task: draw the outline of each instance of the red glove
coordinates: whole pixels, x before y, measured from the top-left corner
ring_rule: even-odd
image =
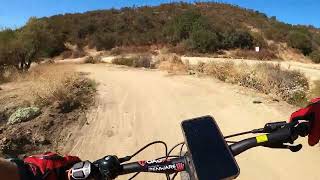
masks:
[[[68,179],[68,174],[66,171],[74,165],[75,163],[80,162],[79,158],[75,156],[65,156],[63,157],[55,153],[49,152],[47,152],[43,154],[30,156],[24,159],[24,162],[29,168],[35,178],[33,179],[50,180],[55,180],[59,179],[63,180]]]
[[[293,113],[292,114],[290,118],[290,123],[291,121],[300,120],[310,120],[311,124],[311,129],[308,137],[308,142],[310,146],[314,146],[315,145],[319,142],[320,138],[320,97],[317,98],[313,99],[312,99],[310,103],[307,107],[303,108],[300,109]]]

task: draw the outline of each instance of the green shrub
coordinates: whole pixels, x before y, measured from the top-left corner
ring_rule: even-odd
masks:
[[[192,9],[190,10],[188,10],[180,15],[175,16],[172,21],[169,21],[166,25],[164,29],[164,33],[169,36],[168,37],[170,42],[176,43],[189,38],[190,34],[192,31],[195,22],[196,24],[200,17],[201,19],[201,14],[199,11]]]
[[[219,40],[217,35],[216,34],[216,33],[206,30],[202,29],[198,30],[195,30],[197,31],[191,33],[189,41],[188,41],[190,45],[191,49],[193,49],[199,52],[203,53],[208,52],[212,52],[217,50],[219,46]]]
[[[318,50],[314,51],[310,54],[310,56],[311,60],[315,63],[320,63],[320,51]]]
[[[268,45],[263,36],[259,33],[253,33],[251,34],[253,38],[253,45],[256,46],[260,47],[261,48],[267,48],[268,46]]]
[[[231,31],[233,32],[224,33],[223,36],[223,46],[226,48],[236,48],[249,49],[253,47],[254,43],[253,36],[252,38],[251,34],[245,31]]]
[[[288,36],[288,45],[294,48],[301,50],[301,52],[305,55],[307,55],[311,53],[312,51],[312,42],[310,38],[307,34],[300,31],[291,31]]]
[[[216,34],[218,40],[216,45],[218,50],[225,49],[251,49],[254,45],[265,46],[264,38],[272,40],[277,44],[280,42],[287,42],[293,47],[299,49],[305,54],[309,54],[311,51],[310,44],[313,44],[315,50],[320,44],[319,30],[311,27],[300,26],[296,26],[279,22],[273,18],[268,18],[265,14],[227,4],[219,3],[189,3],[179,2],[154,6],[150,6],[116,9],[93,11],[80,14],[74,14],[58,15],[50,17],[38,18],[33,18],[24,26],[16,30],[6,30],[0,31],[0,47],[5,46],[0,54],[4,53],[7,63],[9,62],[17,67],[22,64],[24,65],[18,69],[28,69],[31,62],[44,57],[51,57],[57,55],[65,50],[64,43],[69,42],[80,47],[95,47],[99,50],[108,50],[114,47],[143,46],[150,48],[151,45],[173,47],[178,46],[177,50],[181,52],[185,50],[183,45],[185,41],[191,38],[191,34],[200,38],[192,37],[195,41],[194,45],[196,48],[200,44],[200,51],[204,52],[207,48],[209,52],[216,48],[208,47],[210,40],[204,40],[200,37],[206,37],[209,33]],[[251,33],[249,26],[259,30],[259,33]],[[287,34],[291,31],[290,35]]]
[[[102,50],[109,50],[115,47],[116,43],[116,42],[115,38],[113,34],[103,33],[104,32],[99,32],[94,34],[91,41],[92,45],[90,46],[95,46],[99,51]]]

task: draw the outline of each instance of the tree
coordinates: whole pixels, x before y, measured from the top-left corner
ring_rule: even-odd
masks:
[[[18,70],[24,71],[30,68],[32,62],[39,61],[43,57],[50,57],[55,55],[61,52],[65,49],[64,43],[62,37],[60,40],[54,32],[51,32],[47,22],[43,20],[41,20],[34,18],[30,18],[26,25],[19,32],[16,41],[13,45],[12,49],[16,51],[18,58],[16,58],[19,62],[15,65]]]
[[[5,69],[3,68],[10,66],[15,66],[17,63],[18,65],[19,60],[22,55],[22,45],[17,39],[18,32],[8,29],[1,32],[0,33],[0,73]]]

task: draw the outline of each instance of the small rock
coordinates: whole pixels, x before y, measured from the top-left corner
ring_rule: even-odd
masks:
[[[1,88],[0,86],[0,90],[4,90]]]
[[[262,102],[263,101],[255,100],[252,102],[255,104],[261,104]]]
[[[17,98],[19,96],[15,95],[11,95],[13,96],[10,96],[10,98]]]
[[[280,101],[278,99],[274,99],[271,101],[278,102]]]
[[[32,119],[33,119],[41,114],[41,112],[39,108],[35,107],[28,107],[26,108],[20,108],[13,113],[9,118],[7,123],[8,125],[28,121]]]

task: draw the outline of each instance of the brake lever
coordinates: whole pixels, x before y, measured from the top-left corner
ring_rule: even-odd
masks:
[[[300,144],[296,145],[288,145],[288,150],[289,148],[291,152],[297,152],[301,150],[303,146],[301,145],[303,144]]]
[[[295,145],[279,144],[265,144],[267,145],[262,145],[265,147],[279,149],[288,149],[292,152],[297,152],[301,150],[303,146],[302,145],[302,144]]]

